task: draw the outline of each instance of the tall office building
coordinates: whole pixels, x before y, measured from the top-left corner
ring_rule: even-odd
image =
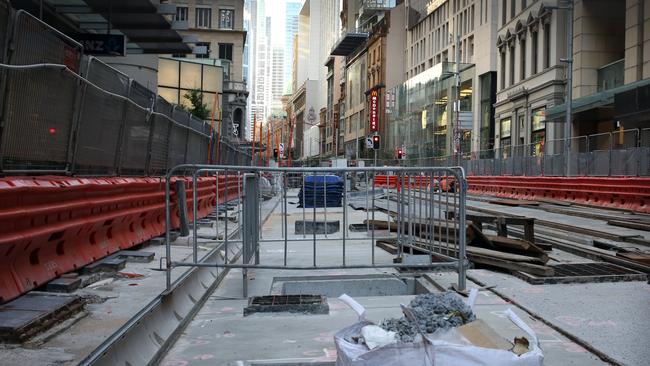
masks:
[[[249,66],[250,70],[250,79],[255,81],[252,85],[250,99],[251,103],[249,111],[249,118],[251,125],[254,121],[261,122],[266,119],[267,111],[267,106],[270,99],[268,96],[270,89],[269,81],[270,73],[268,70],[270,62],[269,48],[270,40],[270,25],[267,25],[269,19],[266,9],[267,4],[265,0],[255,0],[251,2],[251,25],[254,29],[253,36],[251,40],[251,49]],[[252,132],[250,136],[252,139]]]
[[[271,53],[272,62],[271,63],[271,97],[270,112],[275,113],[282,110],[281,98],[283,94],[285,82],[285,64],[284,56],[285,50],[280,46],[274,46]]]
[[[292,75],[293,41],[294,37],[298,31],[298,19],[301,6],[301,2],[294,2],[290,1],[285,4],[285,32],[284,55],[283,54],[284,62],[284,69],[283,74],[284,82],[283,91],[286,93],[292,93]]]

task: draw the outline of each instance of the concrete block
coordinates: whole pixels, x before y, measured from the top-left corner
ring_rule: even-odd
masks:
[[[76,290],[80,287],[82,282],[81,278],[77,277],[73,278],[67,277],[61,277],[53,280],[46,284],[45,289],[46,291],[50,292],[69,293]]]
[[[163,237],[156,237],[149,240],[149,245],[159,246],[161,245],[165,245],[165,238]]]
[[[323,221],[319,221],[297,220],[295,223],[295,234],[329,234],[338,232],[340,229],[340,220]]]
[[[113,257],[109,257],[93,263],[84,267],[82,271],[85,273],[108,272],[117,272],[123,269],[126,265],[126,261],[127,260]]]
[[[80,287],[85,287],[91,284],[101,280],[102,277],[100,272],[94,272],[96,273],[91,273],[80,275],[79,278],[81,279],[81,283]]]
[[[118,252],[111,256],[111,258],[123,259],[130,263],[149,263],[154,259],[155,253],[151,252],[143,251],[121,250],[123,251]]]

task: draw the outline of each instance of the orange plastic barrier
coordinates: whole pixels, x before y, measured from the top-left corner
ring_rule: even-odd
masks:
[[[533,200],[541,198],[566,201],[605,207],[625,209],[642,213],[650,213],[650,178],[620,177],[524,177],[502,176],[468,176],[469,192],[474,194],[489,195],[508,198]]]
[[[418,175],[406,176],[402,176],[400,180],[397,175],[375,175],[373,183],[374,187],[381,188],[389,188],[396,189],[399,191],[404,187],[408,187],[412,189],[429,189],[432,182],[431,176],[422,176]],[[437,187],[444,191],[449,191],[454,189],[455,183],[455,178],[448,176],[435,176],[433,183]]]
[[[120,178],[18,177],[0,179],[0,304],[8,301],[65,273],[79,268],[114,252],[131,247],[163,233],[165,228],[164,180],[157,178]],[[205,217],[215,208],[217,195],[216,177],[201,178],[197,181],[198,217]],[[221,203],[238,197],[239,183],[237,176],[219,176],[219,198]],[[189,178],[175,178],[185,181],[188,206],[188,218],[192,219],[192,184]],[[179,217],[173,183],[172,186],[172,227],[179,227]]]

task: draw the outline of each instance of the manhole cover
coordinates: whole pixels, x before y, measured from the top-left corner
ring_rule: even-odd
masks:
[[[554,276],[544,277],[531,275],[523,272],[513,272],[519,277],[532,284],[554,284],[559,283],[563,284],[570,283],[603,282],[636,281],[647,281],[647,275],[641,272],[636,271],[610,263],[596,262],[592,263],[576,263],[552,265],[555,271]]]
[[[321,295],[306,295],[279,295],[259,296],[250,298],[248,305],[244,310],[244,316],[254,313],[283,312],[318,314],[329,314],[329,308],[326,297]]]

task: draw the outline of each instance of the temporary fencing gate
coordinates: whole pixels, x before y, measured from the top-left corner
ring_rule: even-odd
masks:
[[[215,161],[218,133],[212,133],[209,124],[187,112],[174,106],[125,74],[94,57],[83,55],[83,47],[76,41],[22,10],[14,12],[5,0],[0,0],[0,119],[3,123],[0,132],[0,173],[5,175],[22,174],[53,174],[87,176],[150,176],[163,175],[168,168],[181,164],[198,164]],[[223,141],[218,154],[220,163],[244,165],[250,162],[250,154]]]
[[[466,284],[466,178],[462,168],[409,168],[405,167],[333,168],[274,168],[239,166],[179,165],[169,171],[166,178],[166,223],[177,219],[178,211],[171,212],[176,205],[170,200],[170,184],[175,175],[191,174],[193,182],[203,176],[226,177],[214,180],[217,196],[239,197],[238,214],[241,219],[241,238],[231,237],[227,218],[221,235],[217,224],[213,242],[225,253],[223,260],[207,263],[198,261],[198,228],[195,214],[191,222],[193,254],[190,260],[174,260],[172,256],[169,224],[166,231],[166,250],[167,290],[173,289],[171,271],[176,267],[241,268],[243,273],[243,293],[247,296],[247,270],[252,269],[308,270],[377,268],[409,268],[413,269],[452,268],[458,271],[458,283],[462,290]],[[288,184],[290,178],[295,180],[297,176],[303,184],[308,176],[322,176],[335,174],[343,179],[342,207],[328,208],[324,197],[325,207],[315,208],[296,207],[288,198],[298,191]],[[264,224],[261,211],[262,205],[260,186],[261,179],[270,179],[276,193],[272,199],[281,211],[281,235],[261,235]],[[367,236],[351,235],[349,228],[351,202],[365,207]],[[287,247],[293,242],[311,243],[311,264],[296,263]],[[380,241],[396,241],[397,257],[394,261],[378,261],[374,247]],[[328,221],[328,217],[339,217],[342,223],[341,232],[316,234],[316,221]],[[345,249],[352,244],[357,251],[364,242],[370,242],[363,250],[366,259],[360,264],[357,258],[351,261]],[[282,246],[280,257],[269,254],[260,257],[260,246],[273,244]],[[406,260],[405,253],[424,252],[428,259],[424,262]],[[318,257],[323,245],[340,248],[340,254]],[[376,209],[386,213],[387,221],[374,222]],[[230,257],[234,245],[240,252],[241,261],[235,262]],[[302,220],[302,233],[289,234],[290,220],[298,229]],[[360,191],[352,192],[354,182],[359,185]],[[306,235],[305,228],[311,225],[314,230]],[[323,193],[326,197],[328,191],[325,185]],[[218,186],[225,180],[227,187]],[[194,199],[192,211],[197,209]]]

